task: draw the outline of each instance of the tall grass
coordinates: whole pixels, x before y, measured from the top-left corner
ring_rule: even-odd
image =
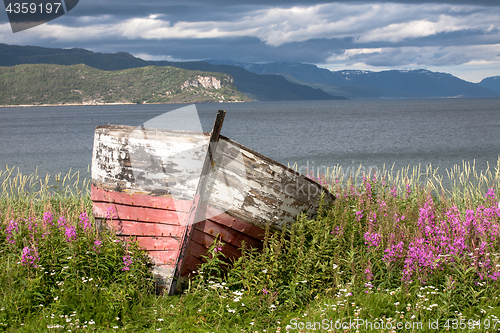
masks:
[[[96,327],[132,327],[139,328],[148,326],[149,312],[145,311],[145,306],[152,304],[152,300],[147,298],[155,290],[150,269],[151,265],[144,252],[133,243],[123,243],[108,231],[96,229],[92,217],[92,204],[89,197],[88,182],[80,179],[78,173],[70,173],[63,177],[57,176],[53,183],[48,176],[40,180],[36,174],[27,176],[12,168],[0,172],[1,185],[0,194],[0,242],[1,246],[0,255],[0,329],[35,331],[44,331],[56,329],[92,329]]]
[[[116,330],[202,332],[275,332],[296,331],[393,332],[401,328],[409,332],[468,331],[491,332],[500,329],[500,302],[498,293],[500,272],[500,189],[499,164],[495,169],[477,172],[472,165],[466,164],[448,171],[446,179],[430,167],[405,168],[401,170],[383,170],[378,173],[343,173],[340,166],[322,174],[309,175],[337,195],[333,205],[321,204],[316,216],[299,215],[296,222],[279,232],[267,230],[262,252],[243,248],[243,256],[228,266],[223,259],[219,241],[213,244],[197,275],[185,285],[183,294],[172,297],[154,296],[148,268],[149,262],[131,242],[128,246],[116,242],[112,235],[84,228],[82,217],[85,212],[92,224],[91,205],[85,182],[76,184],[74,178],[61,178],[58,189],[50,188],[35,178],[2,173],[0,242],[2,246],[0,269],[2,295],[0,301],[0,329],[25,331],[50,330],[112,331]],[[53,213],[54,226],[44,226],[46,212]],[[56,222],[62,215],[68,222],[63,229]],[[67,226],[75,228],[76,236],[66,234]],[[51,242],[41,236],[47,231],[53,235]],[[32,239],[38,239],[38,248],[30,247]],[[96,236],[102,243],[96,253]],[[17,221],[18,232],[10,221]],[[131,258],[130,270],[124,270]]]

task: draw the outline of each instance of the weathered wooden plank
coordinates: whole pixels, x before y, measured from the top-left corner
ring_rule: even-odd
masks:
[[[204,247],[207,249],[209,248],[215,239],[215,236],[206,233],[197,229],[194,229],[192,235],[191,240]],[[237,258],[241,256],[241,251],[235,246],[227,242],[222,241],[222,252],[227,258],[232,259]],[[206,255],[206,249],[204,255]],[[190,245],[191,247],[191,242]]]
[[[141,222],[124,220],[118,220],[114,219],[111,221],[107,221],[108,225],[117,235],[124,236],[150,236],[171,237],[178,238],[182,237],[184,231],[184,227],[180,226],[158,223]]]
[[[205,220],[195,225],[195,229],[196,229],[213,237],[219,235],[222,241],[230,244],[238,248],[242,248],[242,242],[246,242],[245,243],[247,247],[261,248],[263,243],[259,240],[251,237],[228,227],[214,222],[209,220]]]
[[[134,238],[138,243],[141,247],[148,251],[157,251],[161,250],[166,251],[175,251],[179,249],[180,240],[179,238],[155,236],[139,236]]]
[[[148,253],[151,258],[155,264],[156,265],[167,265],[173,267],[175,266],[175,263],[177,258],[179,254],[179,251],[168,251],[159,250],[155,251],[148,251]]]
[[[243,221],[226,213],[219,209],[215,208],[211,206],[207,206],[207,212],[208,212],[207,216],[211,216],[208,219],[216,223],[226,226],[258,240],[263,240],[265,233],[265,229],[261,228],[249,223]]]
[[[204,246],[198,243],[194,242],[189,242],[189,246],[186,250],[186,259],[188,254],[193,256],[197,258],[201,258],[201,257],[206,255],[207,253],[207,248]]]
[[[159,223],[174,225],[180,225],[183,220],[186,213],[178,212],[167,210],[150,208],[129,206],[117,204],[111,204],[104,202],[94,202],[93,209],[95,216],[105,218],[107,217],[109,207],[112,207],[117,219],[122,220],[128,220],[144,222]]]
[[[200,260],[200,259],[188,254],[185,259],[184,266],[181,272],[181,277],[185,277],[194,275],[195,273],[193,272],[197,272],[199,268],[199,264],[200,266],[204,261]]]
[[[91,200],[95,202],[105,202],[114,203],[138,207],[142,207],[155,208],[175,211],[180,212],[188,212],[191,202],[190,200],[176,200],[170,196],[168,197],[146,195],[144,194],[136,194],[130,193],[109,191],[99,188],[94,185],[91,185]]]

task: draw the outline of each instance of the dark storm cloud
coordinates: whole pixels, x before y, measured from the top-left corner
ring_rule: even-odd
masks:
[[[257,62],[283,61],[352,66],[440,66],[479,63],[500,67],[500,0],[452,0],[432,1],[410,0],[382,1],[306,1],[302,0],[248,1],[221,0],[203,1],[188,0],[183,2],[156,0],[141,1],[95,0],[82,0],[70,13],[48,24],[13,35],[8,26],[5,13],[0,16],[0,43],[57,47],[79,47],[101,52],[115,52],[124,51],[148,59],[184,60],[211,59]]]

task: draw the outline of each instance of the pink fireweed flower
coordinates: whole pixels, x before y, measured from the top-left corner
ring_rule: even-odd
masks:
[[[39,224],[35,222],[34,224],[33,219],[34,218],[30,218],[26,219],[22,219],[25,223],[25,224],[28,228],[29,231],[33,232],[33,234],[35,234],[37,230],[38,225]]]
[[[397,189],[395,186],[394,188],[390,190],[390,194],[395,198],[397,197]]]
[[[435,225],[435,218],[434,211],[433,202],[431,197],[429,197],[423,208],[419,208],[419,218],[417,224],[420,230],[424,230],[425,234],[428,238],[432,238]]]
[[[25,266],[36,268],[39,266],[37,264],[40,260],[37,250],[37,247],[32,246],[34,247],[24,247],[22,253],[21,264]]]
[[[12,220],[11,220],[7,226],[6,228],[7,240],[8,243],[15,244],[15,240],[13,238],[14,235],[13,232],[18,233],[19,231],[18,225],[16,221]]]
[[[493,188],[490,188],[486,194],[485,197],[485,199],[492,198],[490,199],[495,199],[495,193]]]
[[[53,225],[53,213],[49,211],[48,211],[46,212],[45,212],[43,217],[44,225]]]
[[[268,293],[268,292],[265,288],[261,290],[263,291],[262,292],[267,295]]]
[[[335,235],[337,236],[338,235],[343,235],[343,230],[341,226],[336,226],[338,227],[335,227],[333,231],[330,233]]]
[[[369,212],[368,215],[368,223],[370,227],[374,227],[377,223],[377,213],[373,212]]]
[[[58,227],[61,228],[65,227],[67,222],[64,216],[60,216],[62,217],[59,217],[58,222]]]
[[[371,281],[373,278],[374,277],[370,269],[371,268],[366,268],[365,271],[366,277],[368,281]]]
[[[406,184],[406,193],[407,191],[406,196],[407,199],[411,193],[410,185],[408,184]]]
[[[491,280],[497,281],[500,277],[500,272],[494,272],[493,274],[489,275],[488,274],[488,278],[493,279]]]
[[[364,234],[365,244],[369,247],[378,247],[380,244],[382,237],[380,234],[376,233],[373,233],[367,232]]]
[[[380,210],[387,210],[387,203],[386,205],[385,201],[381,200],[379,200],[379,204]]]
[[[355,214],[355,218],[356,222],[360,222],[364,215],[363,214],[363,210],[359,210],[361,211],[357,211]]]
[[[83,229],[84,230],[86,230],[91,228],[91,224],[86,212],[84,212],[80,214],[79,219],[80,220],[79,222]]]
[[[213,250],[214,252],[214,253],[222,251],[223,244],[219,241],[218,241],[215,246]]]
[[[403,253],[404,241],[403,243],[402,241],[395,245],[392,245],[388,248],[383,251],[386,253],[383,258],[384,262],[385,261],[391,262],[396,261],[397,258],[401,258],[403,257]]]
[[[106,219],[113,219],[118,218],[118,217],[113,206],[110,206],[107,210],[106,215]]]
[[[100,249],[102,245],[102,241],[101,240],[97,238],[94,242],[93,250],[98,253],[100,253]]]
[[[129,271],[130,269],[130,265],[132,264],[133,260],[133,258],[129,255],[125,255],[122,259],[124,264],[124,268],[123,266],[122,271]]]
[[[366,191],[366,192],[370,198],[372,195],[372,190],[371,185],[368,180],[364,179],[364,183]]]
[[[67,225],[65,228],[65,234],[67,242],[71,242],[71,241],[76,239],[77,237],[76,231],[76,227],[72,225]]]
[[[419,272],[431,272],[439,266],[439,258],[437,249],[428,242],[423,238],[420,238],[409,244],[407,255],[405,262],[405,266],[403,272],[403,280],[409,281],[413,274]]]

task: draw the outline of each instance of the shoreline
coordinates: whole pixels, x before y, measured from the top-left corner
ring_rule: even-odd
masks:
[[[255,102],[252,100],[248,101],[219,101],[187,102],[173,102],[151,103],[134,103],[130,102],[108,103],[103,103],[99,102],[91,103],[75,103],[53,104],[40,104],[36,105],[32,104],[28,105],[23,104],[17,105],[0,105],[0,108],[17,107],[23,108],[26,107],[42,107],[75,106],[100,106],[123,105],[150,105],[173,104],[215,104],[238,103],[244,103]]]

